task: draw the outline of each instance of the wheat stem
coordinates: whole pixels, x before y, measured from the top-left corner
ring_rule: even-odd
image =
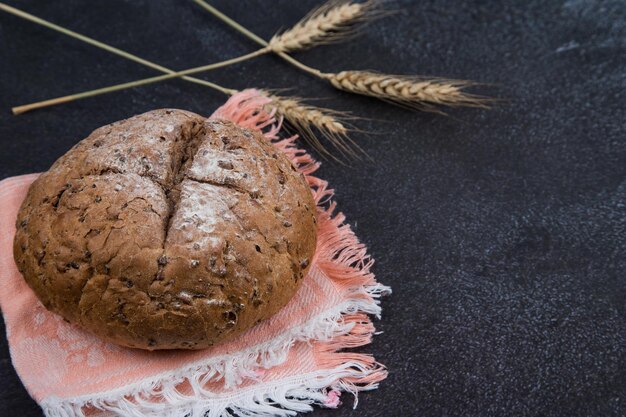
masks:
[[[220,20],[233,28],[258,44],[263,47],[267,46],[269,44],[267,42],[232,19],[211,5],[201,0],[192,0],[196,3],[212,14]]]
[[[253,41],[263,47],[268,47],[269,43],[240,24],[203,0],[192,0],[217,18]],[[323,78],[323,73],[319,70],[306,65],[295,59],[283,52],[274,52],[280,57],[303,71],[319,78]]]
[[[116,85],[65,96],[12,108],[13,114],[18,115],[33,110],[126,89],[140,86],[173,78],[180,77],[184,79],[213,89],[229,95],[237,90],[228,89],[208,81],[179,74],[188,72],[176,72],[170,69],[94,39],[70,30],[0,2],[0,10],[48,28],[127,59],[172,76],[170,77],[160,76]],[[206,71],[237,63],[266,53],[270,51],[268,43],[209,5],[200,3],[213,13],[224,18],[222,20],[248,36],[264,47],[254,52],[235,58],[206,66],[190,69],[191,73]],[[305,65],[285,54],[286,60],[297,67],[316,76],[321,77],[321,72]]]
[[[0,10],[48,28],[101,49],[138,63],[161,72],[170,74],[176,72],[172,70],[117,48],[111,46],[96,40],[65,28],[23,11],[0,2]],[[211,88],[216,89],[217,85],[208,81],[197,78],[185,76],[185,80]]]
[[[260,49],[256,51],[245,55],[220,62],[163,75],[125,83],[89,91],[34,103],[12,108],[13,114],[21,114],[26,112],[32,110],[95,96],[125,89],[149,84],[157,82],[211,70],[244,61],[250,59],[268,52],[268,49]],[[226,94],[230,95],[234,94],[237,90],[230,89],[215,85],[216,89]]]

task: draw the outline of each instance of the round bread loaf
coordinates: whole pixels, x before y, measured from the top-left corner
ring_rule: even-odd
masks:
[[[315,203],[305,179],[282,153],[276,151],[260,134],[221,120],[207,120],[188,111],[168,109],[153,111],[99,128],[69,151],[32,184],[18,215],[14,249],[15,260],[26,281],[47,308],[105,339],[129,347],[148,349],[200,349],[231,338],[274,314],[292,298],[311,263],[316,243]]]

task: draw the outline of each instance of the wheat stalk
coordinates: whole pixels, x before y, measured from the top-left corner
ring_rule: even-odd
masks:
[[[330,81],[334,87],[344,91],[375,97],[401,106],[415,109],[441,112],[436,106],[441,105],[456,107],[476,107],[487,108],[494,100],[467,92],[463,89],[476,84],[468,81],[428,78],[416,76],[386,75],[368,71],[344,71],[337,73],[324,73],[318,69],[304,64],[282,51],[271,48],[273,52],[292,65],[316,77]],[[258,44],[265,47],[270,44],[215,8],[204,0],[192,0],[219,19]],[[322,6],[322,11],[326,7],[338,7],[336,2],[331,1],[327,6]],[[310,14],[302,22],[315,20]],[[296,30],[298,24],[292,29],[298,33],[301,29]],[[319,15],[319,11],[313,11],[312,15]]]
[[[124,83],[79,93],[64,96],[12,108],[12,112],[16,115],[37,109],[78,100],[99,95],[150,84],[207,71],[245,61],[267,52],[263,48],[254,52],[224,61],[184,70],[177,72],[170,72],[162,75]],[[236,90],[227,88],[211,83],[211,88],[222,92],[229,95],[235,94]]]
[[[228,95],[234,95],[238,90],[223,87],[217,84],[183,75],[217,68],[246,60],[270,51],[268,46],[243,56],[212,64],[179,72],[174,71],[117,48],[108,45],[4,4],[0,2],[0,10],[7,12],[110,52],[167,74],[165,75],[116,85],[17,107],[12,108],[14,114],[19,114],[36,109],[130,88],[178,77],[207,86]],[[280,97],[264,92],[272,101],[273,105],[288,123],[292,127],[308,142],[323,155],[339,160],[326,149],[313,132],[315,128],[324,136],[344,155],[354,157],[366,155],[348,136],[348,128],[346,122],[347,114],[313,106],[302,104],[300,99]]]
[[[21,18],[48,28],[52,30],[91,45],[129,60],[164,73],[170,74],[176,72],[175,71],[127,52],[68,29],[3,3],[0,3],[0,10]],[[182,76],[184,80],[215,89],[216,85],[208,81],[188,76]]]
[[[276,96],[262,89],[262,93],[272,100],[269,105],[275,109],[301,137],[314,147],[321,155],[330,157],[339,161],[334,155],[327,150],[314,133],[313,128],[318,131],[345,157],[349,159],[360,159],[367,154],[348,135],[350,128],[347,121],[352,118],[349,114],[325,108],[317,107],[303,103],[301,98]]]
[[[275,53],[299,51],[318,45],[336,42],[344,39],[355,33],[355,24],[365,22],[379,15],[378,2],[374,0],[370,0],[364,3],[356,3],[349,1],[340,1],[332,0],[311,12],[290,29],[280,34],[276,34],[269,42],[270,47]]]
[[[44,26],[56,31],[164,73],[169,75],[148,78],[77,93],[12,108],[13,113],[17,115],[33,110],[126,89],[180,77],[188,81],[194,82],[230,95],[233,90],[224,88],[214,83],[187,76],[189,75],[230,65],[262,55],[271,51],[283,57],[294,65],[319,77],[323,74],[317,69],[310,68],[280,51],[279,48],[288,48],[292,50],[298,47],[313,46],[314,42],[329,41],[334,38],[338,38],[341,32],[345,36],[351,33],[350,24],[383,14],[378,8],[376,0],[370,0],[364,3],[354,3],[343,0],[332,0],[319,8],[314,10],[294,27],[280,36],[273,47],[258,37],[257,42],[264,46],[251,53],[235,58],[216,63],[181,71],[174,71],[124,51],[67,29],[7,5],[0,3],[0,10]],[[245,33],[249,31],[235,22],[230,22],[236,29]],[[212,7],[201,0],[194,0],[198,3],[212,9]],[[249,33],[253,37],[257,35]]]
[[[417,76],[389,75],[366,71],[343,71],[338,73],[327,73],[323,75],[335,88],[352,93],[374,97],[403,106],[424,110],[437,111],[436,106],[441,105],[453,107],[477,107],[488,108],[492,99],[465,92],[463,89],[474,84],[472,82],[460,80],[432,79]]]
[[[384,14],[378,8],[378,0],[369,0],[364,3],[354,3],[349,0],[333,0],[313,11],[291,29],[274,37],[268,43],[203,0],[193,0],[224,22],[261,45],[261,49],[245,55],[220,62],[177,72],[59,26],[1,3],[0,9],[131,60],[165,73],[165,75],[144,79],[13,108],[14,114],[84,98],[180,77],[231,95],[237,91],[213,83],[188,76],[197,73],[230,65],[273,52],[294,66],[319,78],[327,80],[337,89],[374,97],[400,105],[425,110],[436,110],[435,105],[486,107],[491,103],[490,99],[465,92],[464,88],[473,84],[471,82],[406,76],[387,75],[366,71],[344,71],[337,73],[323,73],[319,69],[307,66],[284,52],[307,48],[318,44],[332,42],[354,34],[355,23],[363,22]],[[350,128],[345,121],[351,117],[344,113],[305,104],[300,99],[281,97],[264,92],[272,101],[272,105],[301,136],[323,155],[334,157],[315,136],[313,129],[317,130],[331,142],[344,156],[359,157],[366,154],[348,135]]]

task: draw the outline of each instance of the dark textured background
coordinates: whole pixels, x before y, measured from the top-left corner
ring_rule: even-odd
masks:
[[[360,126],[380,135],[353,135],[375,158],[377,163],[346,168],[327,162],[319,173],[337,189],[337,202],[377,260],[376,273],[381,281],[392,286],[395,293],[383,301],[384,317],[376,326],[384,332],[366,349],[388,366],[390,374],[378,391],[362,394],[357,411],[345,404],[340,410],[315,410],[315,416],[626,416],[626,86],[626,4],[622,0],[514,1],[405,0],[389,3],[401,13],[376,23],[361,37],[348,44],[329,46],[298,54],[298,58],[328,71],[354,68],[472,79],[498,86],[486,91],[508,101],[490,111],[466,109],[452,111],[450,117],[408,112],[373,100],[343,94],[269,56],[205,75],[229,87],[292,87],[294,95],[329,98],[321,103],[379,121],[361,121]],[[154,71],[5,14],[0,14],[0,178],[43,170],[95,127],[158,107],[177,107],[209,115],[225,97],[192,83],[174,81],[107,95],[16,117],[8,113],[11,106],[154,75]],[[255,46],[187,0],[62,1],[12,0],[10,4],[177,70],[205,64],[251,51]],[[318,1],[259,0],[242,2],[220,0],[213,3],[264,37],[295,22]],[[5,338],[0,341],[0,416],[40,416],[40,411],[24,390],[11,365]]]

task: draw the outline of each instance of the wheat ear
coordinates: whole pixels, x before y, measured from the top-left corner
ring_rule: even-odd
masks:
[[[272,100],[269,105],[277,111],[297,133],[323,156],[329,157],[338,161],[343,162],[333,155],[320,141],[313,131],[314,128],[324,137],[347,159],[360,159],[369,155],[348,136],[350,129],[348,120],[352,118],[349,114],[325,108],[317,107],[303,103],[302,99],[293,97],[282,97],[263,91],[266,96]]]
[[[376,0],[372,0],[362,3],[358,3],[342,0],[332,0],[312,11],[295,25],[281,34],[276,34],[269,42],[270,48],[275,52],[291,52],[306,49],[318,45],[336,42],[347,38],[355,33],[356,25],[370,20],[381,15],[379,4]]]
[[[335,74],[331,73],[323,74],[324,78],[328,79],[335,88],[345,91],[377,98],[403,106],[424,110],[438,111],[436,106],[441,105],[453,107],[477,107],[488,108],[491,102],[489,98],[465,92],[464,88],[475,84],[469,81],[441,79],[432,79],[416,76],[390,75],[367,71],[343,71]]]

